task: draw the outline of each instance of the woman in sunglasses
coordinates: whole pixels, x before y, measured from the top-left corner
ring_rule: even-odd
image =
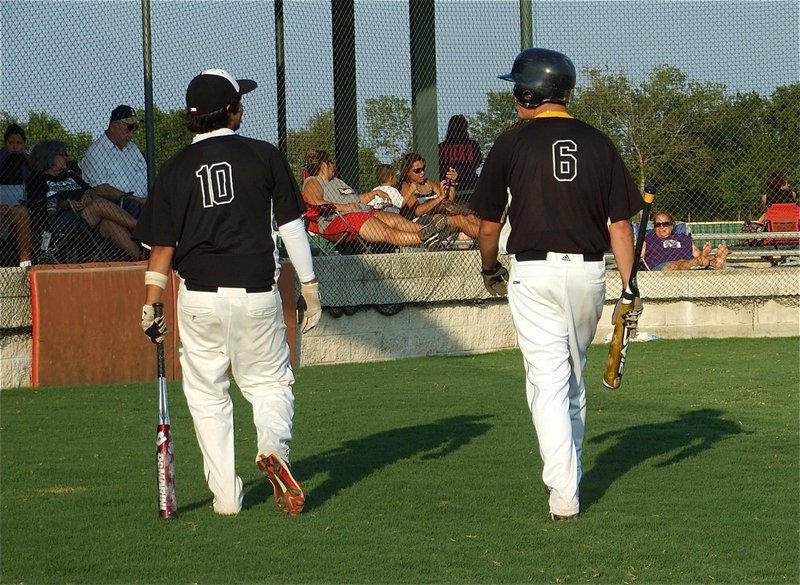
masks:
[[[674,219],[668,211],[663,210],[657,212],[654,216],[654,230],[647,232],[642,251],[643,265],[645,269],[653,271],[667,271],[712,268],[710,269],[723,269],[729,252],[728,248],[724,243],[718,246],[716,253],[712,253],[711,242],[707,242],[701,250],[694,243],[690,235],[683,233],[676,233]]]
[[[400,191],[403,197],[403,205],[400,214],[412,220],[419,218],[424,224],[444,216],[450,228],[464,233],[471,238],[477,238],[481,220],[464,203],[455,203],[458,173],[453,167],[449,168],[440,184],[437,184],[426,176],[425,160],[419,153],[408,153],[402,159],[399,174],[401,178]]]

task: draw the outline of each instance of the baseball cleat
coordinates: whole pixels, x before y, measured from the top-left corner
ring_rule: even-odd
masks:
[[[549,520],[556,522],[559,521],[570,521],[579,519],[580,513],[578,512],[573,514],[567,515],[562,515],[556,514],[550,511],[548,515]]]
[[[304,493],[300,484],[294,477],[287,462],[274,453],[265,456],[261,455],[257,463],[264,476],[273,485],[274,498],[283,511],[293,516],[298,515],[302,512],[305,501]]]

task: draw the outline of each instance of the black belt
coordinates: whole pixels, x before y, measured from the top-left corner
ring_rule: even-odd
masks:
[[[220,287],[214,286],[201,285],[199,284],[186,282],[185,285],[186,289],[190,291],[201,292],[217,292]],[[260,293],[269,292],[272,290],[272,286],[261,286],[259,287],[229,287],[232,288],[245,288],[247,293]]]
[[[515,254],[516,261],[535,261],[546,260],[549,253],[548,251],[532,250],[526,250],[526,251]],[[585,253],[581,254],[585,262],[589,262],[604,261],[604,252],[597,252],[595,253]]]

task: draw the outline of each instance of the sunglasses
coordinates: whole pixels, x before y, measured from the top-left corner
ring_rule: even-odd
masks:
[[[420,173],[424,172],[426,167],[422,166],[424,167],[416,168],[412,168],[411,171],[412,172],[416,174],[420,174]]]
[[[126,124],[126,127],[128,131],[135,132],[138,130],[138,125],[136,124]]]
[[[62,156],[66,158],[68,157],[68,155],[66,151],[64,151],[56,153],[57,156]]]
[[[655,222],[654,225],[655,228],[668,227],[673,225],[673,222],[669,221],[665,221],[667,222]]]

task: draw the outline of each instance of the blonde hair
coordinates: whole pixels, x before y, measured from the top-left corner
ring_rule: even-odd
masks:
[[[673,217],[669,211],[665,210],[659,210],[652,215],[653,221],[655,221],[657,217],[661,216],[665,216],[668,220],[668,221],[673,223],[674,226],[675,221]]]
[[[380,164],[376,169],[376,178],[378,185],[384,185],[391,184],[393,187],[396,182],[397,173],[392,165],[388,164]],[[395,177],[395,181],[391,181],[392,177]]]

